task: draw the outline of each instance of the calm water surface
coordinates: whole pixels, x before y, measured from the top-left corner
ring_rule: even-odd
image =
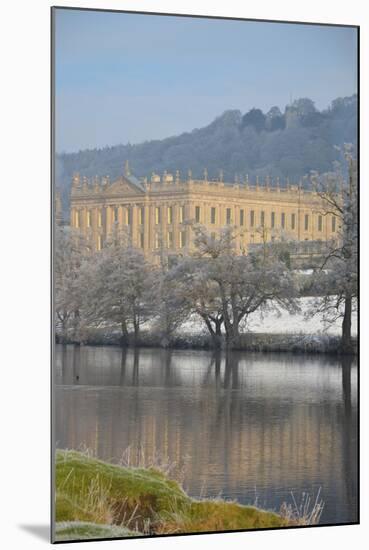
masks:
[[[125,351],[111,347],[91,347],[57,346],[55,403],[56,415],[56,445],[60,448],[89,448],[102,459],[118,462],[123,458],[134,464],[141,459],[176,463],[176,476],[183,472],[185,489],[193,496],[219,496],[278,510],[284,501],[291,502],[291,490],[298,500],[304,491],[315,496],[320,487],[325,507],[320,523],[344,523],[357,521],[357,367],[355,362],[333,358],[235,352],[225,355],[199,351],[170,351],[143,349]]]

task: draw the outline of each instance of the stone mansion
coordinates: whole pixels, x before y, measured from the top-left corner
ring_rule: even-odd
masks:
[[[236,248],[239,253],[247,253],[249,245],[277,239],[284,235],[290,240],[301,241],[326,241],[334,237],[338,229],[336,216],[325,212],[321,200],[315,192],[304,190],[299,184],[280,187],[278,179],[272,186],[269,177],[261,185],[258,180],[252,185],[247,182],[224,183],[222,175],[215,181],[209,180],[205,169],[203,179],[193,179],[190,171],[185,179],[181,179],[178,171],[174,175],[166,172],[161,176],[152,173],[150,180],[146,178],[138,179],[131,172],[127,161],[122,176],[112,183],[108,177],[90,180],[85,177],[81,178],[78,174],[73,177],[70,204],[70,223],[72,228],[79,229],[95,250],[100,250],[116,228],[125,232],[133,246],[140,248],[148,258],[152,258],[164,249],[169,255],[187,254],[193,247],[191,222],[203,224],[211,234],[216,235],[220,228],[230,224],[236,228]]]

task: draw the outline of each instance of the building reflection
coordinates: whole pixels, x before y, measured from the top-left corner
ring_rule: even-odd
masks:
[[[211,353],[198,353],[158,350],[135,350],[76,348],[59,351],[56,377],[59,387],[56,392],[56,438],[58,447],[71,448],[89,447],[102,459],[118,461],[129,446],[131,463],[142,461],[153,462],[160,456],[163,461],[175,462],[179,472],[186,463],[185,486],[193,496],[199,496],[201,492],[213,497],[219,494],[245,502],[254,502],[256,489],[260,503],[276,509],[290,492],[315,491],[321,486],[325,503],[324,522],[350,522],[356,520],[357,506],[357,400],[356,365],[346,358],[341,362],[331,359],[252,355]]]

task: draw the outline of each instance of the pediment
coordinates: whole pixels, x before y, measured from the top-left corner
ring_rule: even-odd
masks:
[[[124,177],[121,177],[110,185],[105,191],[105,195],[118,195],[129,196],[133,195],[142,194],[144,191]]]

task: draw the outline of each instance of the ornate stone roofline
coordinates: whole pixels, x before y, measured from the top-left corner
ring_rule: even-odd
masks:
[[[79,173],[74,174],[72,181],[71,193],[72,197],[77,196],[89,196],[93,195],[104,196],[109,195],[112,191],[112,186],[125,181],[131,185],[133,190],[137,191],[140,194],[149,192],[159,192],[167,189],[181,191],[190,190],[202,192],[223,189],[231,190],[248,191],[253,194],[269,192],[271,193],[296,194],[312,196],[316,195],[315,190],[303,189],[301,180],[296,184],[291,184],[288,177],[281,186],[280,178],[273,178],[266,176],[262,183],[257,175],[255,182],[250,182],[248,175],[242,177],[236,174],[234,182],[223,182],[223,173],[221,170],[218,179],[208,179],[208,172],[205,168],[203,179],[193,178],[191,169],[188,171],[186,179],[181,179],[178,169],[174,175],[165,171],[162,176],[152,173],[150,180],[147,178],[137,178],[131,174],[128,164],[126,163],[124,170],[124,175],[111,183],[109,176],[100,177],[96,176],[94,178],[80,177]]]

